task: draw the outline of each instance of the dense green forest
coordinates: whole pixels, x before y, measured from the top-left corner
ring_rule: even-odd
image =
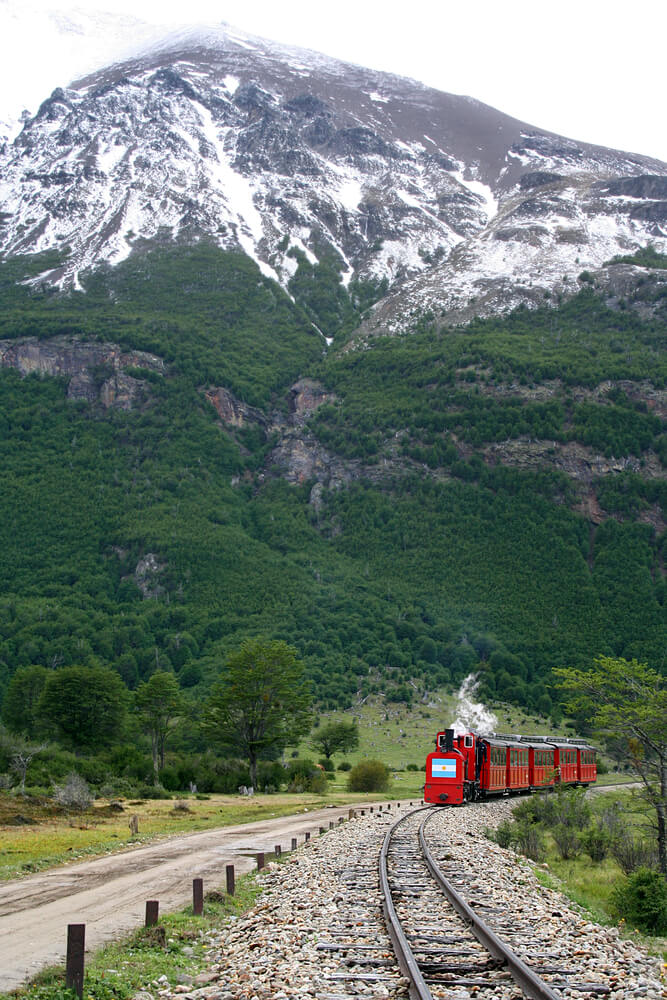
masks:
[[[317,700],[325,708],[343,707],[372,692],[407,702],[479,670],[485,695],[559,715],[549,677],[552,666],[582,665],[598,654],[636,658],[665,668],[665,425],[651,400],[667,383],[664,322],[606,306],[588,281],[566,302],[452,329],[427,317],[410,336],[378,338],[354,350],[353,328],[384,287],[363,284],[344,289],[332,264],[313,267],[301,260],[288,295],[261,274],[251,259],[203,245],[149,251],[82,278],[84,290],[62,295],[33,281],[56,258],[14,259],[0,262],[0,338],[72,336],[150,352],[165,360],[165,373],[130,371],[145,381],[142,399],[130,412],[67,398],[68,380],[0,369],[0,504],[0,698],[16,669],[38,664],[50,671],[73,665],[114,669],[131,691],[157,670],[174,672],[187,697],[199,702],[208,690],[225,655],[248,636],[263,635],[293,643],[307,664]],[[353,470],[346,485],[313,493],[314,479],[291,486],[272,457],[293,382],[306,375],[319,380],[332,396],[301,432]],[[268,422],[226,428],[203,392],[215,385],[264,412]],[[555,460],[572,445],[616,464],[583,484]],[[553,452],[532,463],[508,462],[491,448],[546,441]],[[137,566],[154,556],[150,588],[143,587]],[[583,510],[592,494],[601,512],[593,522]],[[329,351],[313,323],[336,339]]]

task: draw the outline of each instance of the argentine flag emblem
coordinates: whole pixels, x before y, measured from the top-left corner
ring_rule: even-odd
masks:
[[[456,779],[457,758],[432,758],[431,768],[432,777]]]

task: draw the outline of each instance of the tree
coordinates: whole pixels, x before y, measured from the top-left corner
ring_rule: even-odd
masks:
[[[566,710],[589,719],[594,729],[612,749],[619,748],[644,785],[644,795],[655,811],[659,862],[662,873],[667,878],[667,683],[665,677],[644,663],[598,656],[589,670],[583,671],[572,668],[555,669],[554,674],[560,678],[559,686],[570,694]]]
[[[34,734],[37,721],[37,708],[49,671],[43,665],[31,665],[17,669],[10,681],[2,705],[2,717],[8,729],[15,733]]]
[[[165,671],[158,671],[151,676],[149,680],[138,687],[135,696],[135,701],[144,729],[150,734],[155,785],[159,784],[159,771],[164,767],[167,736],[173,723],[183,712],[183,703],[178,682],[172,673]]]
[[[46,742],[37,744],[30,742],[20,735],[11,734],[3,727],[0,731],[0,744],[10,758],[10,770],[14,772],[19,779],[21,795],[25,795],[25,791],[27,771],[33,759],[48,746]]]
[[[253,639],[245,641],[239,649],[228,656],[219,681],[212,690],[204,717],[204,728],[210,740],[225,750],[235,752],[249,762],[251,781],[256,787],[258,761],[272,753],[277,753],[309,732],[311,724],[311,694],[304,675],[304,664],[297,659],[297,651],[282,640]]]
[[[320,727],[313,735],[310,740],[311,746],[328,760],[336,753],[344,753],[357,748],[359,744],[359,732],[356,722],[333,721]]]
[[[38,716],[40,720],[51,726],[59,737],[76,749],[94,750],[111,745],[119,736],[125,717],[128,692],[119,675],[113,670],[102,667],[89,667],[74,665],[52,671],[46,681],[38,706]]]

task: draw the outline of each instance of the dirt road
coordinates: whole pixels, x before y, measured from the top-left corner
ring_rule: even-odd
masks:
[[[158,843],[86,862],[62,867],[0,885],[0,991],[5,992],[18,987],[45,966],[65,962],[67,923],[86,923],[86,951],[94,950],[104,943],[134,929],[144,922],[146,899],[157,899],[163,912],[180,908],[192,900],[192,878],[203,877],[205,889],[225,885],[225,865],[233,862],[237,875],[256,868],[254,855],[260,851],[271,852],[278,843],[288,850],[294,836],[301,845],[307,830],[316,835],[320,827],[348,814],[347,807],[335,807],[284,817],[171,838]]]

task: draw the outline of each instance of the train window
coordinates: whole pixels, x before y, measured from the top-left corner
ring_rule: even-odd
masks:
[[[464,747],[467,748],[472,748],[473,746],[473,737],[467,734],[464,738]]]

